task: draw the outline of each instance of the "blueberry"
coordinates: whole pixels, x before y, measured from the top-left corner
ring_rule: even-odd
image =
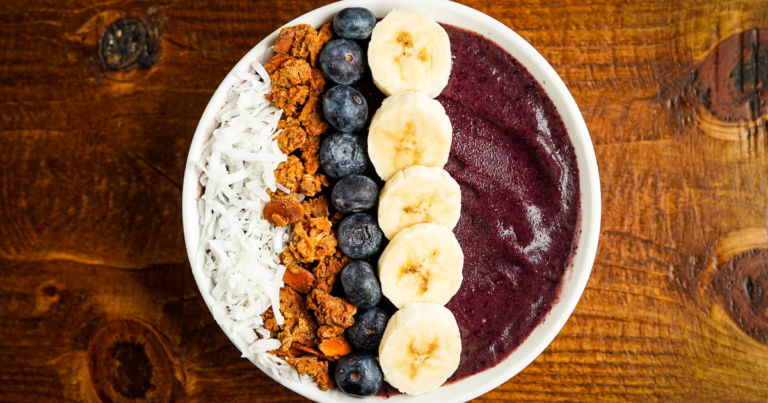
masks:
[[[339,85],[330,89],[325,95],[323,101],[323,108],[324,114],[329,123],[341,132],[355,132],[364,129],[368,114],[368,108],[367,101],[360,92],[353,88],[345,85]]]
[[[376,204],[378,197],[378,187],[372,179],[361,175],[350,175],[342,179],[334,186],[331,197],[334,207],[339,211],[343,213],[355,213],[364,211],[373,208]]]
[[[365,62],[362,50],[356,42],[348,39],[334,39],[327,43],[321,52],[319,58],[320,69],[324,76],[336,84],[342,84],[347,85],[355,83],[361,78],[365,70]]]
[[[328,137],[323,143],[320,152],[320,163],[326,174],[333,178],[340,178],[364,172],[369,162],[367,151],[367,145],[364,137],[348,133],[337,133]]]
[[[377,305],[381,298],[382,292],[373,269],[370,264],[359,260],[348,265],[341,272],[341,280],[344,291],[348,301],[358,308],[365,309],[372,308]]]
[[[333,27],[337,35],[343,38],[352,39],[365,40],[370,38],[373,29],[377,21],[375,15],[369,9],[358,7],[348,8],[342,10],[336,14],[333,20]]]
[[[372,354],[364,352],[353,352],[342,357],[338,360],[335,370],[335,381],[342,392],[349,395],[359,397],[368,397],[373,395],[381,388],[383,381],[383,374],[377,360]]]
[[[373,308],[357,313],[354,324],[346,330],[346,335],[348,340],[355,350],[371,352],[377,352],[389,319],[389,315],[383,310],[379,308]]]
[[[338,244],[343,253],[353,259],[364,259],[369,257],[378,252],[383,240],[383,234],[376,221],[371,215],[364,213],[357,213],[346,218],[340,223],[338,233]]]

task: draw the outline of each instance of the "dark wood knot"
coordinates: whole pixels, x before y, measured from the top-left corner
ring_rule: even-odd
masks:
[[[42,291],[47,296],[52,298],[55,297],[58,291],[56,287],[52,285],[43,288]]]
[[[41,313],[48,311],[58,305],[66,289],[64,283],[59,283],[53,280],[41,284],[37,289],[36,308],[40,314]]]
[[[159,337],[146,325],[134,320],[120,320],[110,322],[100,328],[95,334],[89,345],[89,369],[94,389],[101,400],[105,402],[146,402],[171,401],[174,396],[174,389],[180,389],[180,384],[174,375],[174,368]]]
[[[753,338],[768,345],[768,249],[754,249],[737,255],[732,258],[721,267],[721,273],[717,282],[718,290],[723,296],[724,307],[733,321],[746,333]]]
[[[661,94],[661,99],[672,114],[675,123],[682,127],[694,121],[701,132],[719,140],[738,141],[757,139],[768,125],[768,101],[768,29],[755,28],[731,36],[716,45],[701,63],[687,70],[674,80]]]
[[[768,105],[765,101],[768,90],[768,29],[752,29],[734,35],[721,42],[706,58],[699,69],[698,80],[701,87],[700,93],[702,106],[716,118],[723,122],[752,122],[768,112]]]
[[[104,31],[100,45],[100,55],[105,66],[111,70],[122,70],[136,65],[141,68],[150,68],[156,63],[159,53],[155,36],[151,34],[144,22],[137,18],[130,17],[117,20],[108,25]]]

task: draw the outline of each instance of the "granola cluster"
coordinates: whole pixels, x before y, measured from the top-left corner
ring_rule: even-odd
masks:
[[[323,188],[329,185],[327,178],[323,174],[311,173],[306,172],[306,165],[297,157],[293,155],[288,155],[287,161],[280,163],[274,173],[276,182],[291,192],[287,193],[279,189],[275,192],[268,190],[272,201],[287,200],[298,202],[299,198],[298,193],[303,194],[308,197],[313,197]]]
[[[320,260],[327,256],[333,255],[336,251],[337,242],[336,237],[332,230],[332,224],[328,217],[328,211],[327,202],[324,196],[302,202],[305,213],[303,219],[295,223],[293,229],[293,239],[281,255],[282,264],[311,263]],[[321,211],[313,211],[311,205],[320,204]]]
[[[274,317],[274,311],[270,307],[263,316],[265,328],[282,343],[281,348],[270,352],[285,359],[301,374],[313,377],[320,388],[326,390],[333,387],[333,381],[330,375],[328,364],[337,358],[351,352],[352,348],[343,335],[344,330],[353,324],[357,308],[344,300],[333,296],[319,289],[312,290],[305,298],[292,287],[284,287],[280,292],[280,306],[285,321],[283,326],[278,326]]]
[[[278,326],[271,307],[263,316],[265,328],[282,343],[280,349],[270,352],[287,360],[299,373],[313,377],[320,388],[326,390],[334,386],[329,370],[329,362],[351,352],[352,348],[343,335],[345,329],[353,324],[356,308],[345,300],[329,295],[342,268],[353,261],[337,250],[337,238],[332,226],[341,220],[340,212],[331,217],[326,197],[317,194],[330,184],[325,176],[318,173],[319,165],[320,136],[328,130],[328,124],[322,116],[321,96],[326,82],[316,66],[319,53],[332,36],[331,24],[327,23],[318,32],[308,25],[299,25],[282,29],[274,46],[276,54],[265,66],[274,86],[267,98],[270,102],[283,109],[286,118],[279,122],[278,128],[283,130],[276,140],[281,151],[290,156],[273,172],[280,189],[268,192],[272,200],[263,209],[263,217],[271,223],[283,227],[292,224],[292,239],[280,257],[281,263],[287,267],[283,279],[286,285],[280,292],[280,309],[285,319],[284,326]],[[308,198],[301,203],[299,194]]]
[[[331,23],[326,23],[319,32],[307,24],[282,28],[274,47],[275,54],[265,66],[272,82],[272,92],[267,96],[267,100],[283,110],[286,119],[280,122],[278,128],[283,130],[277,140],[281,151],[288,154],[300,149],[303,162],[301,169],[289,161],[280,165],[291,165],[283,169],[286,174],[298,177],[302,185],[302,193],[310,197],[318,192],[322,186],[328,186],[327,181],[323,175],[316,174],[319,167],[320,136],[328,130],[328,123],[323,119],[321,95],[325,86],[325,81],[321,72],[316,66],[320,50],[333,36]]]

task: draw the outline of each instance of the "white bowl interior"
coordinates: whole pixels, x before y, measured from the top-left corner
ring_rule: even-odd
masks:
[[[560,113],[576,152],[580,179],[582,218],[582,232],[572,267],[567,273],[560,296],[545,319],[509,357],[493,368],[421,396],[395,396],[387,400],[393,402],[463,402],[484,394],[513,377],[533,361],[551,342],[563,326],[575,308],[587,283],[596,254],[600,224],[601,201],[597,163],[592,142],[585,123],[576,103],[563,82],[554,70],[536,50],[522,38],[500,22],[474,9],[445,0],[406,1],[400,0],[347,0],[325,6],[308,13],[286,24],[287,26],[303,23],[317,27],[330,20],[341,9],[352,6],[362,6],[370,9],[379,17],[383,17],[391,10],[397,8],[424,12],[436,20],[476,32],[494,41],[521,62],[544,88]],[[199,175],[192,162],[200,158],[203,145],[217,125],[213,115],[225,105],[226,90],[239,82],[234,72],[246,72],[254,59],[264,63],[271,55],[269,49],[277,37],[278,29],[249,51],[224,79],[206,108],[192,140],[184,179],[182,200],[184,235],[193,274],[209,310],[215,301],[210,293],[214,282],[202,272],[202,262],[197,260],[200,230],[197,195]],[[285,379],[276,380],[297,393],[318,402],[359,402],[360,399],[347,396],[337,391],[323,392],[313,385],[305,385]],[[264,372],[274,378],[269,371],[257,364],[247,349],[244,340],[225,330],[226,334],[240,350]]]

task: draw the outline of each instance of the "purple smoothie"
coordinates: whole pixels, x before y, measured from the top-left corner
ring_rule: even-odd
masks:
[[[558,297],[563,279],[577,245],[580,225],[580,196],[578,170],[575,153],[559,113],[541,86],[517,60],[493,42],[475,33],[443,24],[449,36],[454,60],[450,82],[437,99],[445,108],[454,130],[450,158],[445,168],[460,184],[462,192],[462,215],[454,232],[465,254],[462,287],[446,306],[454,313],[462,335],[462,354],[460,366],[449,382],[458,380],[490,368],[502,361],[523,342],[549,311]]]
[[[510,355],[543,319],[557,300],[562,282],[578,243],[581,212],[578,169],[575,152],[559,114],[544,90],[528,71],[513,57],[496,44],[480,35],[446,24],[441,24],[448,33],[454,58],[450,82],[437,99],[445,108],[453,128],[452,147],[446,169],[462,187],[462,215],[454,231],[465,256],[462,287],[447,305],[456,318],[462,337],[462,355],[459,367],[448,383],[453,382],[493,367]],[[371,111],[377,110],[384,98],[367,73],[361,81],[353,85],[366,97]],[[377,396],[387,397],[400,393],[385,382]],[[382,307],[394,313],[396,309],[387,301]],[[372,167],[365,174],[379,180]]]

